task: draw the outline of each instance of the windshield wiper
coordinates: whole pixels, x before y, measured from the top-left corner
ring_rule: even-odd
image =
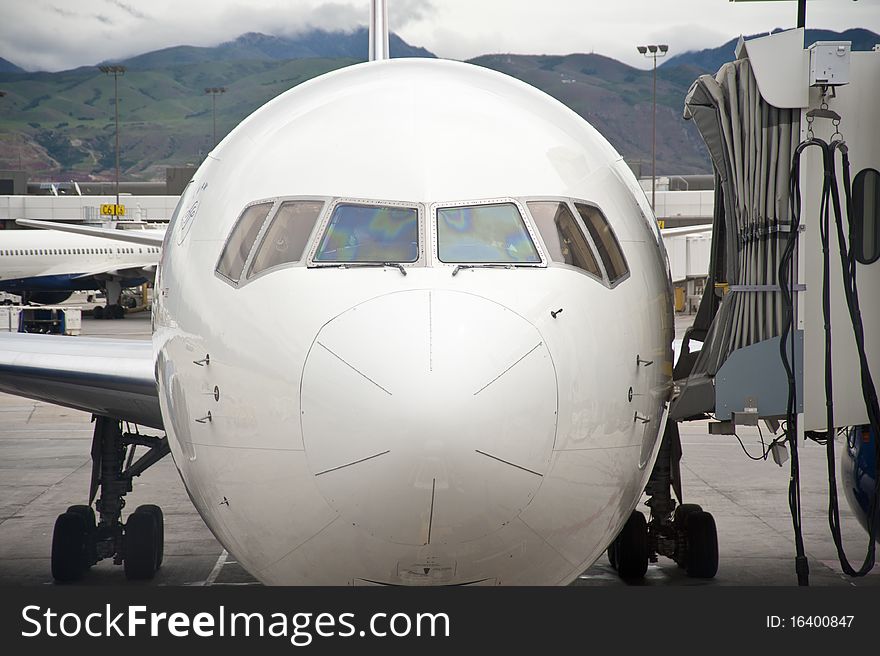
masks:
[[[389,262],[342,262],[344,263],[322,264],[317,268],[366,268],[389,267],[398,269],[402,275],[406,276],[407,272],[405,268],[401,263]]]
[[[510,269],[515,268],[510,264],[460,264],[455,266],[452,272],[453,277],[457,275],[460,271],[464,269],[487,268],[491,268]]]

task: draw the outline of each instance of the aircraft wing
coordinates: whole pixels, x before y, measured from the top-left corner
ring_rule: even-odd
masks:
[[[145,278],[152,279],[155,274],[155,265],[133,266],[127,266],[118,263],[95,269],[91,269],[74,277],[79,278],[84,278],[102,275],[107,275],[128,278]]]
[[[15,395],[47,402],[99,415],[108,416],[159,429],[163,428],[155,378],[151,343],[147,341],[7,333],[0,333],[0,391]]]
[[[61,223],[39,220],[17,219],[16,223],[22,226],[66,232],[104,238],[144,245],[162,247],[165,231],[159,230],[120,230],[101,228],[76,224],[72,225]]]
[[[112,277],[130,278],[144,278],[151,279],[155,276],[156,264],[130,265],[124,262],[113,262],[105,266],[90,268],[83,272],[77,272],[73,277],[77,279],[104,275]],[[72,275],[70,263],[62,263],[47,267],[40,274],[44,276],[51,276],[56,275],[65,276]]]

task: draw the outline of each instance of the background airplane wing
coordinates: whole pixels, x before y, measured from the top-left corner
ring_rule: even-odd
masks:
[[[135,266],[127,266],[116,263],[105,267],[93,268],[83,273],[76,275],[75,278],[84,278],[101,275],[117,276],[123,278],[143,278],[152,279],[155,275],[155,265]]]
[[[163,427],[154,372],[151,342],[98,338],[0,333],[0,391],[160,429]]]
[[[164,239],[164,230],[117,230],[86,226],[79,224],[74,225],[40,220],[19,219],[15,222],[22,226],[66,232],[110,239],[143,245],[161,247]]]

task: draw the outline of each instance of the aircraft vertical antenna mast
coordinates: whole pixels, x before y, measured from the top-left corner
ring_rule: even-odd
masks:
[[[370,0],[369,45],[369,60],[372,61],[390,59],[389,35],[387,5],[386,0]]]

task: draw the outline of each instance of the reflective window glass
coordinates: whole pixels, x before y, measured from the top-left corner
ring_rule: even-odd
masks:
[[[539,263],[541,260],[528,232],[518,208],[512,203],[446,208],[437,209],[438,256],[440,260],[447,263]]]
[[[233,229],[222,253],[216,271],[231,281],[236,282],[240,280],[248,255],[273,203],[267,202],[250,206],[244,210]]]
[[[314,257],[314,262],[416,262],[419,256],[418,235],[418,211],[413,208],[347,204],[338,204],[335,209]]]
[[[546,246],[548,256],[554,261],[577,267],[601,278],[602,275],[590,244],[566,203],[555,201],[534,201],[528,203],[528,207]]]
[[[601,211],[594,207],[580,203],[574,203],[597,248],[609,279],[613,283],[622,278],[628,273],[628,268],[619,244],[610,226]]]
[[[878,224],[880,208],[880,172],[873,169],[864,169],[857,174],[852,184],[853,213],[854,233],[854,250],[856,259],[863,264],[870,264],[880,259],[880,228]]]
[[[323,201],[289,201],[283,203],[273,217],[256,252],[249,275],[254,275],[275,266],[300,260],[310,235],[324,205]]]

